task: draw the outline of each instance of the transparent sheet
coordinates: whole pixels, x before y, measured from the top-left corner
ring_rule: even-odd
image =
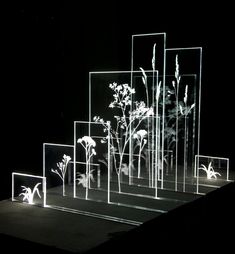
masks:
[[[153,33],[149,34],[140,34],[132,35],[131,63],[131,70],[135,71],[140,69],[146,72],[151,70],[158,72],[157,82],[155,82],[153,90],[160,90],[160,95],[157,101],[156,99],[157,112],[156,117],[160,117],[160,130],[160,141],[159,146],[160,152],[160,156],[159,160],[161,161],[160,169],[163,173],[165,167],[164,162],[164,154],[165,153],[161,152],[165,150],[164,145],[165,112],[165,82],[166,60],[166,33]],[[161,180],[160,186],[163,188],[164,174],[161,172],[161,178],[158,179]],[[146,80],[149,80],[148,74]]]
[[[121,203],[122,202],[112,197],[121,191],[121,184],[127,187],[133,185],[130,189],[130,194],[133,194],[133,189],[141,185],[145,188],[139,188],[140,195],[147,196],[157,197],[157,176],[156,169],[158,164],[156,160],[160,161],[159,155],[163,153],[160,152],[160,129],[161,123],[159,115],[160,110],[159,105],[163,98],[162,92],[163,90],[158,81],[158,72],[153,70],[149,71],[139,70],[141,71],[99,72],[90,72],[90,119],[98,121],[101,119],[105,121],[110,121],[111,131],[111,140],[110,185],[110,196],[111,202]],[[121,107],[117,98],[122,97],[124,104]],[[101,97],[104,99],[104,103],[99,103]],[[141,153],[139,154],[140,150],[139,141],[141,144]],[[139,175],[141,170],[143,175]],[[158,149],[155,148],[158,144]],[[127,95],[123,97],[123,94]]]
[[[200,155],[196,155],[195,158],[195,169],[197,176],[196,181],[197,179],[196,193],[199,194],[204,194],[209,192],[226,184],[230,181],[229,170],[229,160],[228,158],[216,157]]]
[[[73,174],[73,165],[74,145],[61,144],[49,143],[43,143],[43,176],[46,177],[47,185],[47,205],[51,206],[55,206],[64,207],[66,199],[73,198],[73,181],[74,183]]]
[[[104,122],[96,122],[74,121],[74,156],[76,163],[74,169],[74,174],[75,178],[74,185],[74,197],[87,200],[100,201],[108,203],[109,201],[108,183],[109,171],[110,164],[109,161],[110,152],[109,151],[109,124]]]
[[[164,140],[164,151],[171,150],[173,154],[173,170],[169,171],[164,166],[164,183],[163,188],[184,192],[195,192],[195,184],[194,159],[195,155],[199,153],[200,125],[200,111],[201,89],[201,72],[202,50],[199,46],[195,48],[178,48],[166,49],[166,63],[165,102],[165,117]],[[164,152],[164,160],[166,156],[168,156],[166,152]]]
[[[12,175],[12,201],[24,202],[25,203],[32,205],[42,206],[45,207],[46,205],[46,178],[41,176],[32,175],[28,174],[13,172]]]

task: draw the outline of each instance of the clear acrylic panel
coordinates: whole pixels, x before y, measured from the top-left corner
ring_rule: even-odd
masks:
[[[137,34],[132,36],[131,59],[131,70],[133,71],[141,69],[145,74],[146,72],[157,71],[158,73],[157,82],[154,82],[154,77],[150,78],[148,74],[143,75],[147,82],[153,83],[153,89],[160,91],[160,95],[156,102],[157,109],[156,114],[157,118],[161,117],[160,124],[160,141],[159,145],[160,151],[160,155],[159,160],[161,161],[161,165],[159,165],[161,171],[165,170],[164,169],[164,154],[165,153],[161,152],[165,150],[164,145],[165,112],[165,85],[166,51],[166,33],[152,33],[150,34]],[[160,186],[163,188],[163,181],[164,179],[162,174]]]
[[[73,197],[73,165],[74,145],[61,144],[49,143],[43,143],[43,176],[46,177],[47,185],[47,205],[52,206],[64,207],[67,201],[66,200]]]
[[[207,193],[228,183],[230,177],[229,174],[229,158],[216,157],[200,155],[196,155],[195,158],[195,169],[197,176],[197,184],[196,193],[199,194],[203,194]]]
[[[165,92],[165,117],[164,140],[164,159],[169,156],[166,151],[171,150],[173,159],[173,166],[169,172],[168,165],[164,167],[164,184],[163,188],[170,189],[174,189],[175,191],[190,192],[195,192],[195,184],[194,159],[195,155],[199,153],[200,125],[200,111],[201,89],[201,74],[202,50],[199,46],[194,48],[178,48],[166,49],[166,69]]]
[[[81,199],[97,201],[108,202],[109,200],[108,186],[109,168],[109,158],[110,154],[109,149],[109,127],[108,123],[103,122],[97,122],[75,121],[74,124],[74,156],[75,160],[74,175],[75,179],[74,184],[74,197]]]
[[[160,113],[159,101],[162,100],[162,89],[158,83],[158,71],[147,71],[141,70],[139,71],[99,72],[90,72],[90,119],[98,121],[110,121],[111,135],[111,171],[110,176],[112,180],[110,187],[121,192],[121,181],[128,185],[132,185],[139,184],[140,179],[136,181],[136,164],[142,164],[141,167],[147,166],[146,179],[142,178],[142,183],[147,182],[146,187],[151,187],[150,194],[156,197],[155,170],[155,166],[159,165],[155,162],[156,158],[155,147],[158,143],[160,147],[160,140],[156,144],[157,136],[159,140],[160,117],[155,117]],[[135,146],[141,143],[141,155],[136,155],[134,150],[139,149]],[[100,96],[104,99],[104,103],[100,103]],[[150,82],[146,82],[148,77]],[[143,196],[145,194],[140,190]],[[145,159],[139,160],[140,157]],[[158,137],[156,134],[158,130]]]
[[[32,205],[36,205],[45,207],[46,205],[46,178],[41,176],[32,175],[23,173],[13,172],[12,175],[12,201],[17,201],[26,203]]]

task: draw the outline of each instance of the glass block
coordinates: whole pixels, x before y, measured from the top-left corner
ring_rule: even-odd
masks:
[[[41,176],[32,175],[28,174],[13,172],[12,175],[12,201],[17,201],[26,203],[32,205],[36,205],[45,207],[46,205],[46,178]]]
[[[196,178],[197,183],[196,186],[196,193],[199,194],[203,194],[207,193],[228,183],[229,179],[229,160],[228,158],[216,157],[200,155],[196,155],[195,158],[195,169],[197,177]]]

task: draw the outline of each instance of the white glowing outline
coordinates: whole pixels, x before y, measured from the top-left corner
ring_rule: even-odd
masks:
[[[15,176],[19,176],[32,178],[36,178],[41,179],[42,183],[43,200],[43,207],[46,207],[46,197],[47,193],[46,188],[46,177],[34,175],[21,173],[13,172],[12,175],[12,196],[11,200],[14,201],[18,201],[15,198]],[[30,203],[28,204],[32,204],[34,203]]]
[[[48,206],[49,208],[60,211],[67,212],[75,214],[87,216],[100,219],[104,219],[105,220],[117,222],[130,225],[136,226],[140,226],[142,223],[142,222],[125,219],[124,219],[117,217],[111,216],[95,213],[83,211],[78,210],[64,207],[54,206]]]

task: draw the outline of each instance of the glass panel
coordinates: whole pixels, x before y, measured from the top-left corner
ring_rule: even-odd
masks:
[[[59,144],[49,143],[43,143],[43,174],[47,180],[47,205],[54,206],[59,206],[64,207],[66,198],[73,198],[73,161],[74,145]]]
[[[166,33],[153,33],[151,34],[137,34],[132,36],[131,66],[131,70],[134,71],[141,69],[144,73],[143,72],[143,77],[148,85],[152,83],[151,87],[154,89],[159,96],[155,99],[156,105],[155,114],[156,118],[160,117],[159,125],[160,129],[159,152],[160,157],[157,157],[161,164],[158,163],[159,167],[159,170],[164,171],[164,155],[163,151],[165,150],[164,145],[165,112],[165,68],[166,54],[165,50],[166,46]],[[150,76],[147,74],[156,71],[158,72],[157,83],[154,79],[154,75]],[[161,181],[160,185],[163,189],[163,182],[164,178],[162,173],[162,177],[158,179]]]
[[[12,172],[12,201],[18,201],[33,205],[45,206],[46,204],[46,178],[41,176],[37,176],[28,174]]]
[[[228,183],[229,179],[229,159],[227,158],[216,157],[200,155],[196,155],[195,158],[195,170],[197,173],[197,187],[196,192],[199,193],[207,193]]]
[[[74,170],[76,176],[76,180],[74,183],[74,196],[77,198],[96,201],[109,202],[108,190],[109,154],[109,145],[108,147],[109,139],[109,125],[103,122],[93,122],[75,121],[74,124],[74,142],[75,152],[74,157],[76,162]]]
[[[162,96],[158,82],[158,73],[155,71],[147,71],[141,70],[132,72],[128,71],[122,72],[90,72],[90,118],[98,122],[103,121],[110,121],[111,129],[111,171],[110,176],[112,180],[110,184],[112,192],[112,188],[121,192],[121,182],[127,185],[133,185],[147,182],[147,187],[153,188],[150,192],[153,197],[157,197],[157,181],[155,181],[155,168],[160,163],[155,163],[157,150],[155,149],[157,140],[160,147],[160,143],[157,139],[157,130],[159,135],[160,117],[155,117],[159,113],[157,100]],[[136,179],[136,171],[141,171],[145,173],[143,179]],[[99,95],[101,91],[106,104],[101,104]],[[141,143],[141,150],[136,155],[136,150]],[[145,170],[137,169],[139,164],[141,167],[146,167]],[[144,192],[140,189],[140,193],[144,196]],[[132,78],[132,87],[129,85]],[[150,83],[146,81],[149,76]],[[147,104],[151,105],[148,108]],[[146,195],[149,195],[147,190]]]
[[[164,140],[164,161],[168,155],[166,151],[172,150],[173,166],[170,172],[167,170],[168,166],[164,165],[164,188],[185,192],[195,192],[195,182],[193,177],[195,177],[194,166],[194,155],[199,153],[200,121],[201,79],[201,72],[202,48],[174,48],[172,49],[166,49],[166,64],[165,103],[165,117]]]

